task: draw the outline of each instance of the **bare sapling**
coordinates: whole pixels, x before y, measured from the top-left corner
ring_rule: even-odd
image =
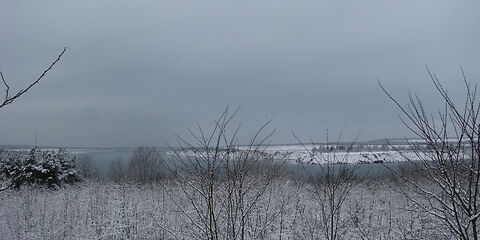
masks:
[[[172,163],[169,167],[178,181],[178,185],[189,204],[181,204],[178,199],[171,198],[173,202],[196,229],[190,232],[199,234],[195,237],[206,239],[254,239],[261,235],[275,220],[280,214],[279,205],[274,209],[268,209],[267,215],[262,222],[254,222],[253,214],[257,214],[261,208],[267,206],[262,204],[273,180],[278,174],[283,163],[281,160],[274,163],[271,157],[263,151],[265,143],[275,131],[265,133],[270,121],[263,125],[256,133],[247,144],[241,145],[238,137],[239,127],[231,129],[232,120],[238,112],[238,108],[231,114],[228,108],[218,118],[212,131],[208,133],[197,123],[196,133],[190,129],[188,131],[195,142],[190,142],[178,136],[179,148],[170,147],[173,153]]]
[[[298,142],[307,152],[311,158],[309,162],[316,166],[307,166],[302,163],[302,167],[306,174],[308,184],[307,189],[318,205],[320,215],[319,228],[324,239],[333,240],[341,239],[350,226],[348,217],[343,214],[345,204],[351,192],[359,183],[355,173],[358,167],[350,164],[345,164],[354,145],[354,140],[344,149],[340,151],[337,149],[340,145],[341,133],[336,143],[330,144],[328,138],[328,131],[327,133],[327,141],[325,145],[317,145],[311,139],[308,145],[303,142],[293,133]],[[315,171],[309,167],[318,167],[320,171]]]
[[[402,184],[397,184],[398,189],[406,198],[412,202],[416,210],[425,212],[441,221],[446,232],[452,237],[466,240],[479,238],[478,219],[480,215],[479,194],[480,196],[480,162],[479,158],[480,148],[480,104],[477,98],[477,85],[468,81],[462,68],[461,71],[465,89],[463,102],[459,104],[453,100],[435,74],[426,68],[435,89],[445,106],[435,114],[430,114],[424,107],[420,98],[416,95],[409,94],[409,105],[402,105],[379,83],[382,90],[400,110],[402,123],[420,140],[414,141],[408,141],[413,155],[401,154],[415,174],[416,178],[391,168]]]

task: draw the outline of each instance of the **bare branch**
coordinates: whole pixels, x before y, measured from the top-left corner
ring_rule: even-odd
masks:
[[[2,81],[5,87],[5,96],[4,100],[0,104],[0,108],[4,107],[23,95],[27,92],[34,86],[39,83],[41,79],[43,79],[46,74],[54,67],[64,54],[66,51],[66,46],[63,50],[57,57],[50,65],[49,67],[45,69],[41,75],[33,82],[25,88],[20,90],[16,93],[13,95],[10,94],[10,87],[7,83],[2,72],[0,70],[0,75],[2,79]]]

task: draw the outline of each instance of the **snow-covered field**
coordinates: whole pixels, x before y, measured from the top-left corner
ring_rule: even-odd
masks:
[[[55,239],[204,239],[192,221],[198,221],[189,202],[177,184],[167,182],[144,186],[126,183],[119,184],[87,182],[76,186],[67,186],[55,191],[45,189],[25,188],[19,191],[9,191],[0,193],[0,239],[30,239],[34,240]],[[340,239],[445,239],[442,229],[437,221],[422,211],[408,211],[413,208],[404,197],[384,182],[365,182],[358,186],[349,195],[341,212],[341,221],[339,225]],[[326,234],[319,204],[308,185],[279,177],[273,183],[245,219],[248,228],[245,239],[325,239]],[[226,220],[222,214],[218,219],[220,239],[225,239]],[[223,211],[222,201],[225,195],[220,185],[217,194],[219,211]]]
[[[322,180],[316,182],[280,171],[278,175],[271,175],[272,170],[258,167],[258,171],[238,172],[230,178],[221,177],[209,179],[201,171],[196,174],[188,171],[147,184],[137,184],[125,178],[118,183],[88,180],[73,186],[69,185],[55,190],[37,187],[26,187],[19,190],[8,190],[0,192],[0,239],[176,239],[206,239],[207,206],[213,206],[219,239],[326,239],[328,234],[326,227],[330,221],[326,217],[329,210],[325,208],[329,193]],[[356,178],[336,182],[335,199],[339,199],[343,189],[356,186],[340,198],[345,199],[338,210],[338,239],[452,239],[452,235],[437,219],[413,205],[398,188],[402,186],[388,177]],[[329,146],[278,145],[261,147],[261,156],[272,157],[279,160],[283,159],[293,163],[318,164],[333,162],[346,164],[402,161],[405,156],[412,159],[416,157],[412,151],[404,150],[400,152],[376,148],[370,152],[361,147],[347,153],[343,148],[333,149]],[[241,223],[245,230],[245,238],[231,237]],[[249,149],[241,146],[235,153],[243,153]],[[201,154],[186,151],[177,153],[184,155]],[[430,190],[435,191],[435,186],[425,185]],[[429,184],[420,180],[417,184]],[[402,189],[410,194],[408,187]],[[429,201],[420,197],[418,201]],[[211,188],[204,184],[212,183]],[[237,192],[241,198],[235,198]],[[205,196],[211,197],[207,202]]]
[[[319,147],[327,148],[326,146],[310,145],[269,145],[258,148],[258,151],[266,154],[274,159],[282,161],[285,160],[292,163],[311,164],[324,164],[328,163],[343,164],[377,163],[388,163],[399,162],[419,160],[419,157],[425,158],[426,154],[417,155],[412,151],[403,146],[403,150],[395,150],[389,147],[375,145],[367,146],[362,146],[362,150],[354,149],[350,151],[346,151],[343,149],[339,149],[326,151],[323,149],[319,151]],[[176,152],[182,156],[193,156],[197,154],[190,150]],[[248,151],[250,148],[241,146],[237,149],[240,151]],[[167,155],[171,156],[175,153],[168,150]]]
[[[349,164],[367,163],[390,162],[399,162],[406,161],[406,159],[414,160],[418,160],[418,156],[413,152],[408,150],[402,151],[389,150],[385,151],[374,150],[370,151],[350,151],[350,152],[339,150],[325,152],[315,150],[318,146],[310,145],[281,145],[277,146],[267,146],[261,150],[278,159],[286,159],[287,161],[291,161],[299,163],[314,164],[324,164],[328,163]]]

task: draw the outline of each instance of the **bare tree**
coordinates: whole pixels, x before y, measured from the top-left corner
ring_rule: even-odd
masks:
[[[302,164],[308,179],[307,189],[318,204],[320,215],[319,227],[323,234],[324,239],[331,240],[341,239],[342,236],[349,227],[349,220],[344,217],[342,213],[346,201],[351,192],[359,183],[355,173],[358,167],[349,164],[345,164],[354,145],[354,141],[340,151],[336,149],[340,146],[341,133],[336,143],[330,145],[327,131],[327,141],[325,146],[317,146],[310,138],[310,144],[306,145],[292,132],[294,136],[308,153],[310,157],[309,163],[315,164],[321,171],[317,172]]]
[[[96,167],[91,156],[89,155],[81,155],[83,156],[76,157],[75,160],[75,166],[79,173],[82,177],[87,178],[91,178],[98,177],[98,173],[96,169]]]
[[[154,181],[160,179],[162,174],[161,167],[163,164],[162,160],[158,152],[155,148],[151,147],[138,147],[134,152],[132,156],[129,161],[128,170],[128,174],[131,179],[143,184]]]
[[[401,120],[406,127],[422,141],[408,141],[414,156],[402,154],[403,157],[415,171],[418,177],[414,178],[390,168],[404,184],[396,185],[406,198],[413,202],[418,211],[424,211],[442,221],[445,229],[458,239],[472,239],[476,240],[479,238],[478,221],[480,214],[479,200],[480,196],[480,161],[479,157],[480,151],[480,104],[477,99],[477,85],[468,82],[463,70],[461,69],[465,90],[465,101],[458,106],[450,96],[435,74],[430,71],[427,66],[427,71],[436,91],[444,103],[444,107],[436,114],[431,114],[426,111],[419,97],[415,95],[409,94],[409,105],[402,105],[379,83],[382,90],[402,112]]]
[[[195,229],[191,231],[194,238],[203,239],[258,239],[280,214],[285,201],[278,206],[270,206],[269,200],[264,204],[260,204],[271,184],[273,179],[279,172],[282,163],[276,164],[269,164],[270,157],[262,151],[263,145],[274,132],[264,133],[270,121],[261,127],[247,145],[240,145],[237,135],[239,128],[230,130],[231,122],[239,110],[238,108],[230,115],[228,107],[216,121],[214,129],[208,134],[197,122],[197,133],[189,129],[190,133],[194,140],[194,144],[178,136],[179,148],[171,147],[173,154],[173,166],[169,167],[178,180],[178,184],[187,200],[188,204],[183,204],[176,199],[171,198],[173,202],[190,221]],[[261,221],[253,222],[252,217],[254,210],[260,210],[261,206],[265,212],[265,217]]]
[[[114,159],[110,162],[107,175],[108,175],[108,179],[114,182],[118,182],[122,181],[126,179],[126,172],[127,172],[124,166],[123,161],[121,158],[117,158],[119,159]]]
[[[10,104],[25,94],[33,87],[39,83],[45,76],[57,63],[59,61],[66,51],[66,46],[62,51],[57,57],[40,75],[36,80],[31,83],[25,88],[24,88],[13,94],[12,94],[10,90],[10,86],[6,80],[2,71],[0,71],[0,77],[4,86],[4,89],[5,93],[3,101],[0,101],[0,109]],[[5,190],[9,188],[14,184],[12,183],[8,183],[4,186],[0,184],[0,192]]]
[[[224,174],[221,180],[224,184],[221,184],[223,196],[222,207],[226,213],[226,239],[257,239],[265,236],[266,227],[270,226],[283,211],[288,200],[291,196],[283,195],[284,199],[276,206],[272,206],[271,201],[266,201],[264,206],[264,211],[269,211],[254,230],[250,232],[252,224],[250,217],[253,211],[257,210],[261,197],[266,194],[270,196],[273,195],[270,191],[272,182],[279,176],[279,172],[285,162],[285,159],[275,159],[264,151],[263,143],[270,137],[273,132],[266,136],[259,139],[259,134],[269,125],[270,121],[263,125],[247,145],[243,146],[237,146],[235,151],[231,152],[224,162]]]

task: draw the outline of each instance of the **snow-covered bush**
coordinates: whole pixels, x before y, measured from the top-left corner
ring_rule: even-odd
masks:
[[[74,161],[64,149],[54,151],[50,150],[45,150],[33,149],[27,154],[23,154],[18,152],[4,151],[0,154],[0,168],[1,176],[6,181],[10,182],[9,185],[13,188],[19,188],[23,185],[41,185],[53,188],[60,186],[65,183],[74,183],[80,181],[80,177],[74,168]]]

